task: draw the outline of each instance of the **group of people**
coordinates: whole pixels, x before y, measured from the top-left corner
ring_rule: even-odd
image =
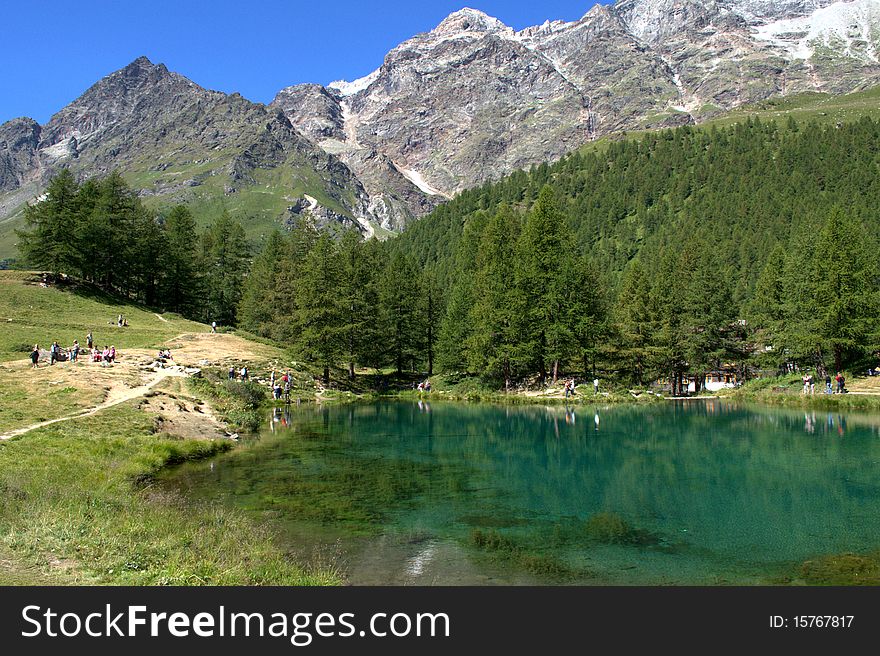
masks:
[[[421,393],[422,392],[431,392],[431,383],[429,379],[427,379],[424,381],[419,383],[417,387],[417,391]]]
[[[289,401],[290,397],[290,392],[292,384],[292,379],[288,370],[281,377],[276,379],[275,371],[273,370],[270,376],[270,386],[272,390],[274,400],[279,400],[283,398]]]
[[[832,381],[829,371],[825,377],[825,394],[835,394],[834,384],[836,384],[836,393],[841,394],[846,393],[845,382],[845,378],[842,372],[838,372]],[[815,394],[815,378],[811,373],[807,373],[802,377],[803,389],[803,394]]]
[[[95,346],[92,334],[90,331],[86,336],[87,345],[84,350],[76,339],[70,348],[63,348],[54,340],[49,350],[49,362],[50,366],[62,361],[78,362],[79,354],[84,351],[88,353],[90,362],[99,362],[106,365],[116,362],[117,352],[115,346],[105,346],[101,351]],[[32,363],[32,368],[37,368],[42,355],[41,350],[38,344],[34,344],[30,356]]]
[[[228,380],[236,380],[237,375],[240,376],[240,380],[243,382],[249,382],[249,371],[246,365],[243,365],[238,373],[235,367],[231,366],[228,373]]]
[[[576,395],[576,383],[574,378],[564,381],[564,394],[566,399],[572,397]],[[599,378],[593,379],[594,393],[598,395],[599,393]]]

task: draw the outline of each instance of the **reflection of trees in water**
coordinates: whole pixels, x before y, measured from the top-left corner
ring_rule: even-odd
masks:
[[[880,444],[866,422],[817,411],[809,414],[813,432],[805,432],[804,410],[747,409],[722,402],[688,402],[647,406],[548,408],[434,403],[429,411],[413,402],[294,408],[290,417],[296,438],[283,436],[223,458],[221,468],[233,466],[242,470],[231,484],[236,491],[293,513],[312,505],[309,516],[356,521],[381,521],[390,512],[420,513],[445,530],[464,516],[477,514],[506,521],[520,535],[558,522],[580,522],[600,512],[614,512],[635,526],[731,555],[760,559],[779,559],[879,543],[880,494],[873,465],[880,457]],[[299,496],[300,502],[283,501],[289,495]],[[522,525],[510,520],[518,517],[528,521]]]

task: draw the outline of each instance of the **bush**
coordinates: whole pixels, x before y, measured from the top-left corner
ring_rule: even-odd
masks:
[[[225,392],[233,399],[236,404],[252,410],[257,408],[265,402],[267,398],[267,394],[265,388],[253,382],[243,382],[235,380],[226,380],[223,384]]]

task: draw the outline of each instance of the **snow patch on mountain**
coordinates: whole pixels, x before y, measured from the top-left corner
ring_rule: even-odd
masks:
[[[346,97],[354,95],[368,88],[379,76],[381,70],[377,69],[368,75],[351,82],[340,80],[329,83],[328,88],[336,90],[341,96]]]
[[[847,56],[878,62],[876,46],[877,36],[876,27],[880,18],[880,0],[856,0],[849,2],[840,2],[818,9],[810,15],[775,21],[755,28],[755,37],[785,51],[794,59],[808,59],[813,56],[817,46],[829,46]]]
[[[397,168],[404,177],[425,193],[429,195],[438,195],[449,199],[449,196],[426,181],[421,173],[411,169],[407,169],[394,164],[395,168]]]

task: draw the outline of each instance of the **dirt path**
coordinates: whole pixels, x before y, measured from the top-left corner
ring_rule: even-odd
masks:
[[[165,379],[171,376],[186,376],[182,372],[169,369],[160,369],[154,373],[144,385],[126,389],[111,389],[106,399],[99,405],[65,416],[37,423],[11,431],[0,436],[0,441],[12,438],[42,427],[73,419],[92,415],[100,411],[139,397],[143,395]]]
[[[158,313],[154,313],[154,314],[157,318],[163,322],[168,323],[170,322]]]
[[[279,366],[285,354],[276,348],[254,343],[232,334],[183,333],[164,343],[174,354],[173,367],[154,370],[155,351],[151,349],[126,349],[110,368],[83,361],[79,363],[62,362],[51,367],[44,366],[37,370],[31,370],[29,359],[0,364],[0,384],[9,383],[41,403],[32,403],[33,418],[43,420],[24,426],[0,426],[0,441],[7,440],[35,429],[76,418],[92,415],[100,411],[143,396],[161,382],[171,377],[186,377],[186,368],[197,369],[207,366],[226,368],[233,366],[237,368],[243,363],[267,366]],[[51,398],[50,391],[72,390],[84,400],[78,407],[71,407],[54,417],[45,401]],[[218,424],[206,407],[194,408],[188,406],[188,413],[208,420],[206,424]],[[180,413],[169,409],[166,416],[177,415],[176,423],[180,423]]]

